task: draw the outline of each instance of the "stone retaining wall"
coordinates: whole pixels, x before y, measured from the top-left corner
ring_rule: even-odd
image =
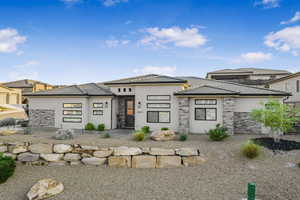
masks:
[[[124,146],[120,147],[102,148],[95,146],[91,146],[75,144],[46,144],[40,143],[36,144],[24,143],[0,143],[0,152],[3,152],[5,155],[13,157],[17,162],[32,165],[78,165],[82,164],[87,165],[93,165],[97,166],[104,165],[109,167],[128,168],[169,168],[185,166],[196,166],[202,164],[205,160],[200,154],[199,150],[194,148],[181,148],[177,149],[151,148],[127,147]]]

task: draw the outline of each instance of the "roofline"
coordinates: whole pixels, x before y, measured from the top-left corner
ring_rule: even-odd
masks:
[[[69,96],[67,97],[72,96],[79,97],[79,96],[83,97],[96,96],[103,96],[112,97],[117,95],[113,94],[109,94],[105,95],[107,94],[99,95],[83,94],[24,94],[23,96],[35,97],[44,96],[42,97],[55,96]]]
[[[218,95],[229,96],[235,95],[240,96],[284,96],[282,97],[289,96],[293,96],[289,93],[285,94],[254,94],[256,93],[252,94],[251,93],[247,94],[233,93],[232,94],[216,93],[212,94],[210,93],[199,93],[181,94],[176,93],[173,95],[178,96],[191,96],[195,95],[200,96],[214,96]]]
[[[239,93],[226,93],[228,94],[224,93],[213,93],[215,94],[207,93],[187,93],[189,94],[181,93],[174,93],[175,96],[188,96],[197,95],[202,96],[206,96],[210,95],[208,96],[223,95],[227,95],[225,96],[231,95],[229,96],[235,95],[239,95]]]
[[[183,81],[177,80],[179,81],[167,81],[151,82],[146,81],[142,82],[131,82],[115,83],[104,83],[104,85],[122,85],[126,84],[129,85],[127,84],[131,85],[146,84],[162,84],[167,83],[165,84],[172,83],[187,83],[187,81],[185,80],[181,80]]]
[[[282,77],[278,79],[272,80],[266,83],[266,84],[270,84],[286,80],[292,78],[299,76],[300,76],[300,72],[296,72],[296,73],[291,74],[284,77]]]
[[[244,72],[208,72],[207,74],[211,75],[215,74],[219,75],[220,74],[242,74],[249,75],[247,74],[252,75],[259,75],[257,76],[264,75],[277,75],[292,74],[289,72],[281,72],[275,73],[277,72],[271,73],[257,73],[246,71]]]

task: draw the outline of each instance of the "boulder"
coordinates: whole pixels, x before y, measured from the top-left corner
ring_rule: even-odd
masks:
[[[39,158],[39,154],[34,154],[27,152],[23,153],[22,153],[17,156],[17,160],[23,162],[33,162],[38,160]]]
[[[176,136],[174,131],[168,130],[164,130],[166,131],[155,131],[151,133],[151,138],[156,141],[167,141],[174,140]]]
[[[107,159],[105,158],[101,158],[92,157],[88,158],[84,158],[81,160],[84,164],[89,165],[93,165],[97,166],[105,164],[105,163]]]
[[[155,168],[156,166],[156,156],[146,155],[142,155],[138,156],[133,156],[132,159],[132,168]]]
[[[52,152],[52,145],[50,144],[45,144],[39,143],[41,144],[33,144],[29,146],[29,150],[33,153],[44,154],[51,154]]]
[[[168,155],[175,155],[175,151],[172,149],[156,148],[151,148],[150,150],[150,154],[153,155],[163,155],[161,156]]]
[[[40,154],[40,157],[46,161],[51,162],[57,162],[62,160],[63,156],[63,154]]]
[[[182,156],[197,156],[198,154],[198,150],[195,148],[178,148],[180,149],[176,149],[176,154]]]
[[[70,164],[72,166],[77,166],[83,164],[79,161],[71,161]]]
[[[13,158],[12,159],[16,160],[17,156],[17,155],[10,153],[5,153],[2,155],[9,157]]]
[[[1,147],[0,145],[0,152],[7,152],[8,151],[8,147],[6,145],[2,145]]]
[[[102,158],[107,157],[111,155],[112,155],[113,151],[114,150],[98,150],[100,151],[95,151],[93,154],[94,157]]]
[[[131,166],[131,157],[129,156],[112,156],[108,158],[108,163],[109,167],[124,168],[130,168]]]
[[[39,181],[34,185],[33,185],[29,192],[27,194],[27,198],[30,200],[40,200],[48,198],[63,192],[64,188],[63,184],[53,179],[43,179]]]
[[[141,150],[142,148],[142,153],[145,154],[149,154],[150,152],[150,148],[148,147],[142,147]]]
[[[0,130],[0,136],[6,136],[13,135],[17,133],[17,130],[11,129],[7,129],[3,130]]]
[[[67,153],[72,151],[73,149],[71,145],[67,144],[55,144],[53,148],[53,151],[56,153]]]
[[[142,150],[139,148],[135,147],[131,147],[121,146],[122,147],[118,147],[114,148],[114,150],[113,154],[116,156],[123,156],[138,155],[142,154]]]
[[[197,166],[205,162],[206,162],[206,160],[200,156],[189,156],[187,157],[182,157],[184,167],[185,166]]]
[[[52,139],[61,140],[66,140],[73,139],[75,134],[74,135],[74,131],[71,129],[60,129],[56,131],[56,135],[52,137],[54,138]]]
[[[81,144],[81,149],[85,150],[90,151],[98,150],[100,148],[96,146],[82,145]]]
[[[62,161],[53,162],[49,162],[48,166],[66,166],[68,163],[66,161],[60,160]]]
[[[21,145],[17,145],[13,147],[11,152],[14,154],[17,154],[27,152],[28,150],[27,146]]]
[[[81,159],[81,158],[80,154],[72,153],[67,153],[66,155],[65,153],[64,160],[67,161],[77,161]]]
[[[181,164],[181,157],[179,156],[157,156],[157,159],[156,168],[171,168],[183,166]]]

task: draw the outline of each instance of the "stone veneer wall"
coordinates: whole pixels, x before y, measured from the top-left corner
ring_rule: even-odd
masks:
[[[235,112],[234,115],[234,132],[237,133],[256,134],[260,134],[262,131],[262,125],[251,118],[250,113],[248,112]]]
[[[189,133],[190,123],[190,111],[189,98],[178,98],[179,108],[178,116],[179,118],[179,125],[178,129],[179,133],[183,134],[187,134]]]
[[[235,98],[224,98],[223,101],[223,126],[227,128],[230,135],[233,135],[234,133],[234,110],[236,102]]]
[[[127,168],[168,168],[186,166],[196,166],[202,164],[205,160],[200,154],[199,150],[194,148],[165,149],[159,148],[118,147],[106,148],[101,148],[97,146],[91,146],[75,144],[46,144],[42,143],[32,144],[26,142],[24,143],[0,143],[0,152],[4,152],[4,155],[10,156],[18,162],[30,165],[59,165],[63,166],[68,165],[79,165],[81,164],[98,166],[102,165],[106,165],[110,167]]]
[[[55,127],[55,112],[54,110],[42,109],[30,109],[29,112],[30,125],[34,127]]]

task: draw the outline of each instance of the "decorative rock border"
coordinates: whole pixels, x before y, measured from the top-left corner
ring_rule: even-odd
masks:
[[[43,143],[33,144],[27,142],[23,143],[0,143],[0,152],[3,152],[5,156],[10,156],[19,163],[31,165],[47,165],[51,166],[56,165],[79,165],[81,164],[98,166],[103,165],[110,167],[125,168],[169,168],[185,166],[196,166],[202,164],[205,160],[200,154],[199,149],[191,148],[168,149],[155,147],[151,148],[128,147],[124,146],[119,147],[101,148],[97,146],[92,146],[76,144],[47,144]]]

